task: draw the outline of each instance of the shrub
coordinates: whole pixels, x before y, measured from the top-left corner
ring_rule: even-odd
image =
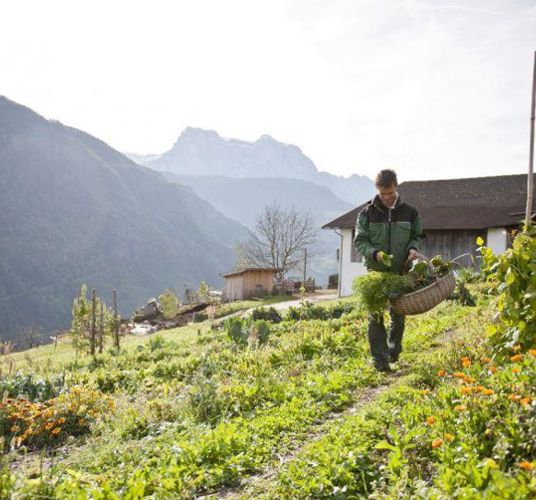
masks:
[[[280,313],[273,307],[261,307],[253,310],[253,311],[251,316],[253,320],[263,320],[267,321],[271,323],[278,323],[282,321],[282,317]]]
[[[495,256],[490,248],[480,246],[480,250],[483,260],[482,270],[488,280],[495,282],[495,288],[498,293],[497,306],[499,313],[497,317],[499,322],[498,327],[493,326],[488,329],[497,344],[507,347],[511,347],[516,344],[526,347],[533,346],[536,335],[536,228],[530,226],[526,232],[518,233],[511,248],[507,250],[499,256]],[[478,238],[477,243],[482,245],[483,241]]]

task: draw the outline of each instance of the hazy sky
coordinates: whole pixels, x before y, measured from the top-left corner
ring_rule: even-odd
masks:
[[[529,113],[533,54],[536,49],[536,1],[452,0],[259,0],[45,1],[4,0],[0,33],[0,94],[28,106],[46,117],[83,129],[120,150],[139,153],[160,153],[169,149],[186,125],[217,130],[223,136],[255,141],[262,133],[299,146],[321,169],[341,175],[364,174],[371,176],[380,168],[396,168],[401,180],[476,176],[525,172],[528,164]]]

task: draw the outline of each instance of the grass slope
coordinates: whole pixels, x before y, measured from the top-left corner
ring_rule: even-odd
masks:
[[[425,315],[408,318],[401,369],[395,376],[380,375],[370,367],[364,316],[355,308],[325,305],[324,320],[285,321],[272,327],[268,345],[238,348],[221,330],[210,330],[206,324],[171,331],[146,339],[137,339],[120,355],[107,354],[93,361],[63,362],[22,378],[12,375],[3,381],[5,395],[0,414],[6,443],[12,443],[0,481],[0,490],[20,497],[63,498],[188,498],[200,495],[273,498],[300,497],[354,498],[358,497],[501,498],[530,496],[536,492],[533,462],[535,453],[533,393],[536,374],[536,357],[530,354],[497,363],[487,345],[483,329],[492,320],[487,298],[480,298],[478,307],[468,308],[446,302]]]

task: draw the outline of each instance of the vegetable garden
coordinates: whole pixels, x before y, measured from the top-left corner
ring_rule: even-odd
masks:
[[[371,366],[366,340],[366,317],[353,300],[314,305],[304,303],[282,315],[269,310],[257,311],[251,319],[228,319],[223,328],[211,329],[209,322],[196,325],[197,333],[185,335],[178,329],[151,337],[121,353],[110,351],[85,362],[71,361],[52,366],[20,362],[14,367],[2,364],[0,424],[4,452],[0,475],[0,498],[185,498],[203,496],[286,498],[324,497],[525,498],[536,496],[536,247],[533,235],[518,235],[513,248],[498,258],[482,247],[484,283],[470,285],[477,305],[469,308],[457,301],[447,301],[424,315],[408,317],[401,362],[395,375],[378,374]]]

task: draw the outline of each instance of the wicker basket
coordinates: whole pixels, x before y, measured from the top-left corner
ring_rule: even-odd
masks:
[[[423,313],[430,310],[443,301],[453,292],[456,283],[454,275],[451,270],[447,275],[428,286],[413,292],[401,296],[391,301],[392,308],[396,313],[406,315],[414,315]]]

